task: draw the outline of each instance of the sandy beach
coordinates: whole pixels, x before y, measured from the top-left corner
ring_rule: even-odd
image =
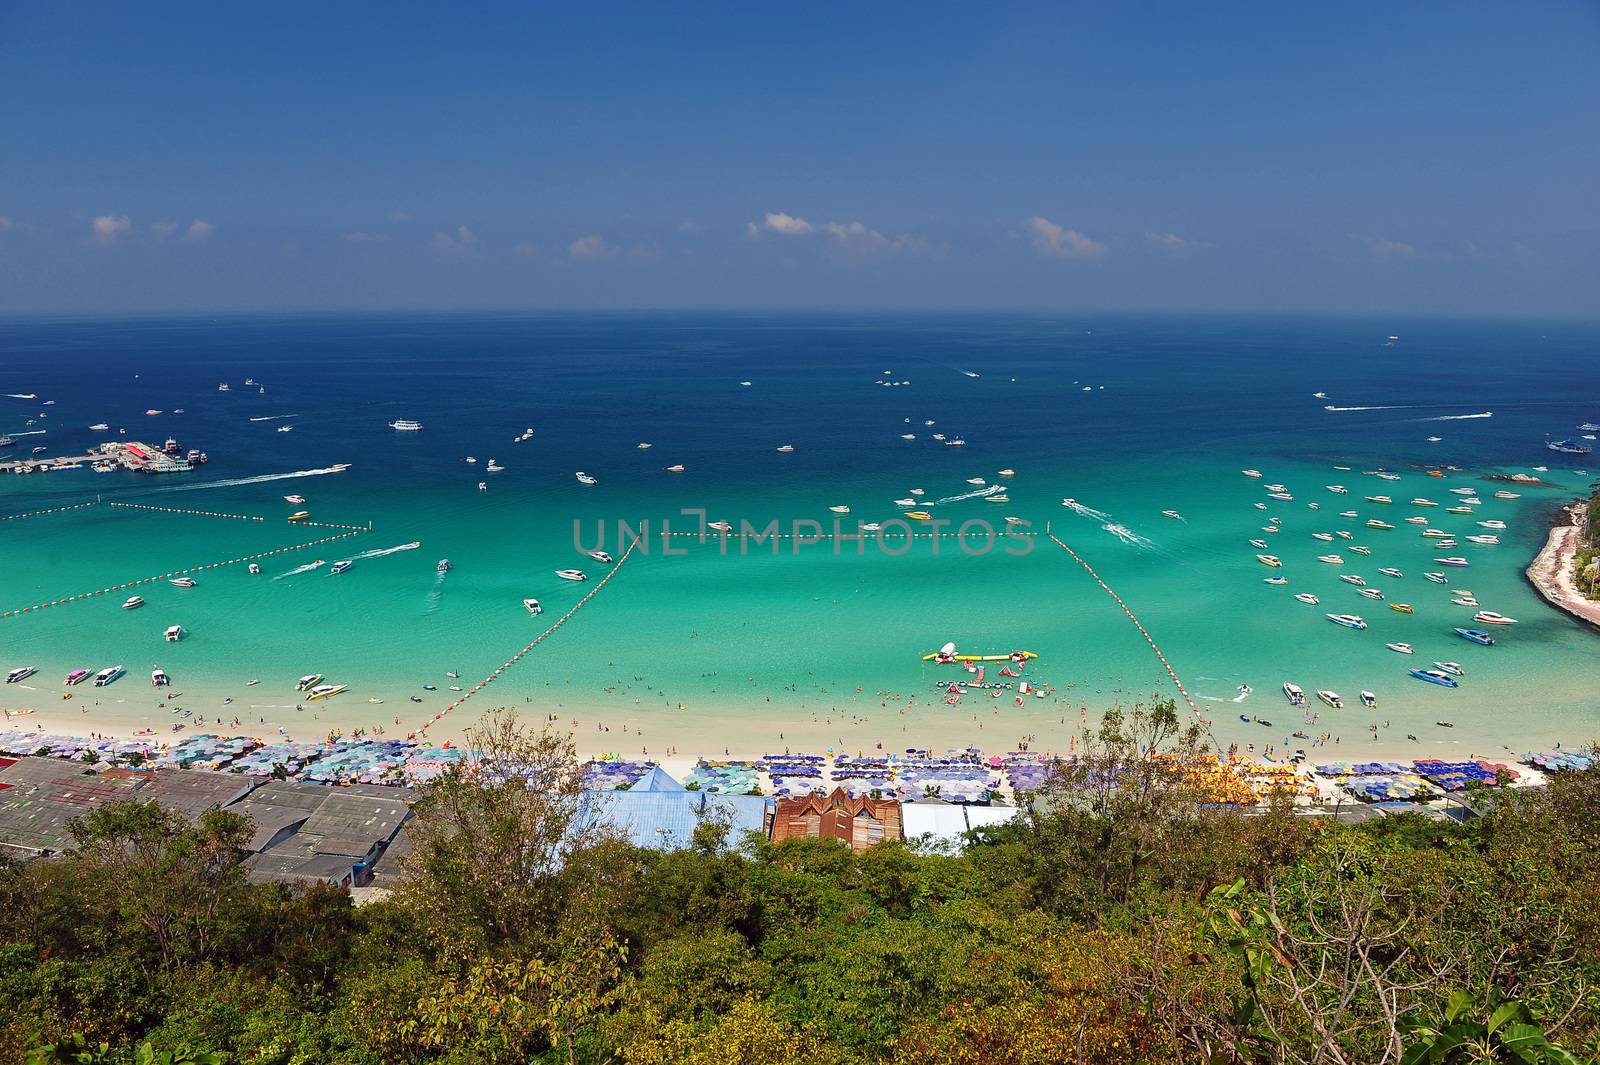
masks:
[[[1581,527],[1577,523],[1583,503],[1565,509],[1570,523],[1555,526],[1550,531],[1545,546],[1525,572],[1527,579],[1544,600],[1552,606],[1600,630],[1600,605],[1583,594],[1574,582],[1573,559],[1579,545]]]

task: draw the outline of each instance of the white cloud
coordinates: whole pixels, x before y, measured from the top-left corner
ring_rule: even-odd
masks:
[[[169,221],[162,221],[151,225],[150,229],[152,234],[157,241],[163,241],[177,231],[177,224]]]
[[[209,239],[215,228],[212,224],[200,219],[195,219],[184,233],[183,240],[192,243],[201,243]]]
[[[567,249],[572,258],[584,261],[592,261],[607,258],[615,254],[616,250],[598,234],[590,234],[573,240]]]
[[[520,258],[529,258],[534,257],[537,253],[537,248],[532,242],[520,242],[514,246],[512,250],[514,255]]]
[[[1098,258],[1106,252],[1106,246],[1075,230],[1063,227],[1041,216],[1033,216],[1026,222],[1031,241],[1037,253],[1042,257],[1084,260]]]
[[[1149,243],[1175,257],[1184,255],[1196,250],[1211,247],[1207,242],[1185,238],[1171,232],[1164,233],[1147,233],[1146,237]]]
[[[1381,258],[1415,258],[1418,254],[1417,248],[1409,243],[1385,239],[1379,239],[1372,242],[1371,247],[1374,254]]]
[[[849,223],[824,223],[821,227],[838,245],[849,251],[860,253],[887,251],[920,250],[926,247],[926,242],[920,238],[907,234],[898,234],[890,238],[858,221]]]
[[[378,239],[375,235],[364,231],[347,231],[340,234],[340,240],[349,245],[358,246],[372,243]]]
[[[466,256],[476,254],[478,239],[472,230],[465,225],[460,225],[451,233],[435,231],[429,244],[435,251],[445,255]]]
[[[104,243],[109,243],[126,234],[131,230],[131,223],[127,215],[118,216],[106,215],[97,217],[93,220],[92,227],[95,238]]]
[[[795,217],[783,212],[769,212],[765,214],[762,226],[765,230],[786,236],[798,236],[810,234],[814,228],[812,224],[801,218]]]

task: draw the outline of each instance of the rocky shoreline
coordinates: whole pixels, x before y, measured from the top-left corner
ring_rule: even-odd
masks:
[[[1600,604],[1585,597],[1573,583],[1572,558],[1578,547],[1581,509],[1585,504],[1581,500],[1563,508],[1550,531],[1545,545],[1523,574],[1530,584],[1548,604],[1600,632]]]

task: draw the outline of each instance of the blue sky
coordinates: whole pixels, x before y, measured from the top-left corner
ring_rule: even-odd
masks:
[[[685,4],[0,4],[0,312],[519,306],[1173,309],[1596,315],[1600,287],[1600,9],[1594,4]]]

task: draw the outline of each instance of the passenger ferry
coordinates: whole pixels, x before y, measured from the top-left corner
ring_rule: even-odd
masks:
[[[421,423],[412,420],[402,419],[397,419],[396,421],[389,423],[389,428],[396,431],[411,432],[420,431],[424,428]]]
[[[124,674],[124,668],[121,664],[102,669],[95,676],[94,685],[98,687],[108,686]]]

